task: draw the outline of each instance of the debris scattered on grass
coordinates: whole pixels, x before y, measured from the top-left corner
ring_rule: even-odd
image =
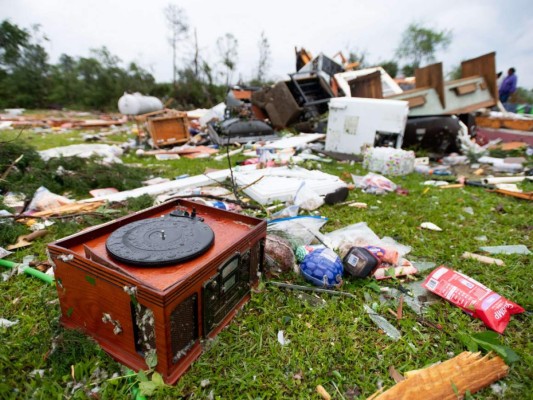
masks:
[[[325,400],[331,400],[331,396],[322,385],[318,385],[316,388],[317,393]]]
[[[288,345],[290,342],[290,340],[285,338],[283,330],[279,330],[277,336],[278,342],[283,346]]]
[[[362,209],[364,209],[368,208],[368,207],[367,203],[357,202],[352,202],[348,204],[346,204],[350,207]]]
[[[528,248],[524,245],[503,245],[501,246],[486,246],[480,247],[480,250],[487,252],[491,254],[520,254],[527,255],[531,254]]]
[[[372,308],[365,304],[364,303],[364,308],[367,313],[374,323],[387,334],[391,338],[396,341],[400,339],[401,333],[383,317],[375,312]]]
[[[18,324],[19,321],[17,320],[11,321],[7,319],[1,318],[0,319],[0,328],[10,328],[10,327],[15,325]]]
[[[383,393],[371,398],[375,400],[401,399],[418,400],[433,400],[462,398],[467,392],[474,393],[507,376],[509,368],[500,357],[481,357],[480,353],[463,352],[454,358],[426,368],[407,372],[404,374],[406,379],[398,383]]]
[[[11,254],[12,254],[12,252],[5,249],[1,247],[0,248],[0,259],[4,258]]]
[[[474,259],[483,263],[488,264],[494,264],[500,266],[504,266],[505,264],[503,260],[485,256],[469,252],[464,252],[461,257],[465,259]]]
[[[439,227],[433,223],[429,222],[425,222],[421,223],[420,227],[424,229],[435,231],[442,231],[442,228]]]
[[[504,298],[477,281],[463,274],[442,266],[430,273],[423,284],[425,288],[446,299],[473,317],[482,320],[484,324],[500,334],[504,331],[510,320],[511,315],[522,313],[525,311],[522,307]]]
[[[405,380],[405,376],[404,378],[392,365],[390,366],[389,367],[389,376],[397,383],[402,381]]]

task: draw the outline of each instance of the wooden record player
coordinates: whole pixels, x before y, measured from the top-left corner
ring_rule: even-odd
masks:
[[[183,200],[175,200],[73,235],[48,245],[51,260],[55,267],[56,282],[62,314],[61,323],[68,328],[80,329],[96,339],[103,349],[125,365],[136,370],[145,369],[154,364],[167,383],[174,384],[201,353],[203,339],[213,337],[230,321],[237,311],[250,298],[250,288],[257,283],[257,272],[262,269],[266,221]]]

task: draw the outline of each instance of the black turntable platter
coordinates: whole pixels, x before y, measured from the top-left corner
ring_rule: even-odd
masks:
[[[192,217],[185,213],[173,213],[167,216],[159,218],[151,218],[133,222],[119,228],[110,235],[106,242],[106,248],[111,256],[117,260],[131,265],[153,267],[174,264],[192,259],[206,252],[214,242],[214,231],[199,218],[195,217],[194,211]]]

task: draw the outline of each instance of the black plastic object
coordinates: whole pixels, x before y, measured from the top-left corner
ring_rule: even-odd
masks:
[[[339,203],[345,201],[348,196],[349,191],[347,187],[341,187],[332,192],[325,195],[324,200],[325,204],[331,205]]]
[[[110,235],[106,242],[106,248],[112,257],[117,260],[135,266],[153,267],[174,264],[195,258],[208,250],[214,242],[214,232],[209,226],[196,217],[194,210],[192,215],[181,213],[161,218],[152,218],[136,221],[119,228]]]
[[[418,147],[430,150],[441,154],[447,154],[459,151],[458,135],[461,129],[458,118],[454,116],[432,116],[428,117],[412,117],[408,118],[404,134],[402,147]]]
[[[366,277],[379,265],[379,261],[377,257],[367,249],[359,247],[352,247],[343,259],[343,264],[345,269],[350,275],[355,277],[362,278]]]
[[[211,140],[218,145],[226,145],[230,143],[242,143],[253,142],[263,140],[273,140],[279,138],[268,124],[262,121],[256,120],[242,120],[238,118],[233,118],[222,121],[220,124],[208,124],[208,132]]]

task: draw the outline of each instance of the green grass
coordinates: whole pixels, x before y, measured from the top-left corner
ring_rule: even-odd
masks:
[[[378,301],[378,294],[367,285],[373,280],[347,280],[343,290],[354,294],[358,299],[322,295],[323,304],[313,296],[274,288],[263,281],[251,300],[220,335],[206,343],[206,350],[175,386],[159,387],[153,398],[250,398],[319,398],[314,389],[321,383],[335,399],[352,398],[364,399],[375,392],[380,384],[389,387],[394,383],[387,372],[390,365],[402,372],[423,367],[466,350],[459,337],[460,333],[471,334],[488,330],[481,321],[473,319],[445,301],[432,305],[425,318],[430,322],[442,325],[442,330],[419,324],[416,315],[405,306],[403,319],[397,322]],[[533,249],[531,203],[486,192],[480,188],[448,189],[428,188],[420,184],[427,178],[414,174],[405,177],[394,177],[393,181],[410,191],[408,197],[391,194],[376,196],[351,190],[349,199],[368,203],[369,209],[363,210],[342,206],[323,206],[319,212],[330,219],[322,231],[327,232],[364,220],[379,236],[390,236],[412,248],[409,259],[444,264],[461,271],[529,310],[533,309],[531,256],[501,255],[507,266],[497,267],[459,258],[464,251],[477,251],[479,245],[524,244]],[[99,398],[131,398],[131,381],[124,379],[110,379],[114,374],[125,375],[125,369],[103,352],[95,342],[80,333],[63,329],[58,322],[60,312],[55,288],[27,275],[19,275],[0,283],[1,302],[0,317],[19,321],[18,325],[0,330],[0,398],[91,398],[91,390],[97,391]],[[511,365],[509,376],[499,383],[507,385],[503,399],[533,398],[533,344],[531,317],[529,313],[513,316],[501,340],[518,354],[521,360]],[[151,205],[150,198],[140,198],[124,204],[113,213],[56,221],[49,235],[10,257],[14,262],[31,253],[44,262],[46,244],[87,227]],[[190,160],[162,161],[127,154],[123,161],[145,168],[150,174],[172,178],[185,173],[192,175],[202,173],[205,168],[227,168],[227,161]],[[403,337],[395,343],[376,327],[363,310],[365,292],[377,305],[379,312],[401,331]],[[80,133],[39,136],[26,131],[23,139],[39,149],[71,144],[77,141]],[[27,231],[21,224],[0,224],[1,245],[13,242],[18,235]],[[333,163],[321,165],[324,171],[338,175],[345,172],[364,174],[360,165]],[[472,397],[476,399],[493,399],[500,398],[488,387]],[[417,227],[427,220],[443,228],[442,232],[422,230]],[[299,276],[290,273],[277,279],[305,285]],[[278,343],[277,332],[283,330],[290,343],[284,347]],[[0,132],[0,141],[10,139],[15,131]],[[398,281],[380,281],[378,286],[397,285]],[[44,370],[44,376],[32,375],[34,370]],[[475,211],[473,216],[463,210],[469,206]],[[489,239],[481,243],[475,238],[484,235]],[[532,191],[533,184],[527,184],[524,189]]]

